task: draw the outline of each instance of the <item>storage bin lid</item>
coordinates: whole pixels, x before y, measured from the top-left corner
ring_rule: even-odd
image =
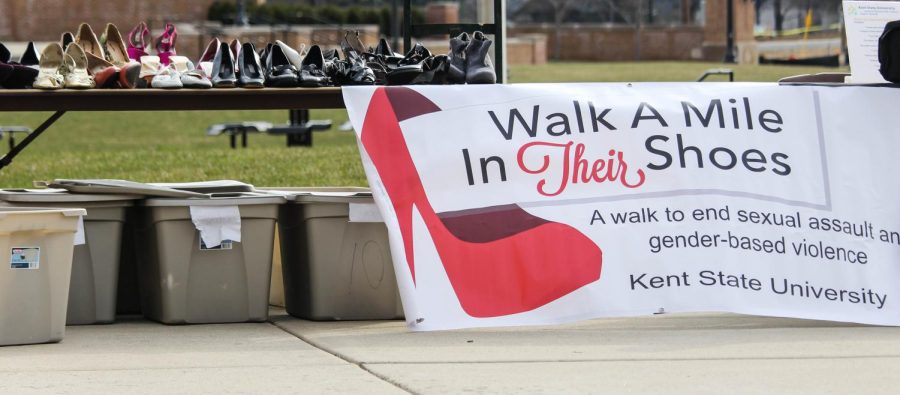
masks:
[[[166,188],[201,193],[213,193],[236,192],[254,192],[253,185],[233,180],[214,180],[212,181],[193,182],[173,183],[149,183],[149,185]]]
[[[148,199],[143,202],[144,206],[155,207],[177,207],[200,206],[230,206],[253,205],[278,204],[283,204],[285,201],[283,197],[259,193],[245,193],[220,193],[204,195],[204,198],[156,198]]]
[[[145,196],[175,197],[188,198],[207,198],[207,195],[200,193],[181,190],[125,180],[103,179],[85,179],[79,180],[57,179],[45,185],[52,188],[60,188],[77,193],[100,194],[129,194]]]
[[[81,216],[86,216],[86,210],[81,208],[42,208],[20,207],[0,207],[0,219],[10,216],[24,216],[36,214],[58,213],[66,217]]]
[[[141,199],[141,196],[136,195],[114,194],[79,194],[69,193],[64,189],[0,189],[0,200],[18,203],[72,203],[95,202],[114,202],[118,201],[130,205],[131,201]]]
[[[258,191],[283,196],[287,201],[298,202],[322,202],[345,203],[358,200],[372,200],[372,194],[370,188],[358,187],[293,187],[283,188],[273,187],[271,188],[259,188]]]

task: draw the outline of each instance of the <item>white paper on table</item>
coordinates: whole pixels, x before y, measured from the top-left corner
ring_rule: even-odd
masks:
[[[384,221],[375,203],[349,203],[349,222],[384,222]]]
[[[203,243],[208,247],[213,247],[221,245],[224,240],[229,240],[237,242],[241,242],[241,221],[240,212],[238,206],[190,206],[191,219],[195,227],[200,233]]]
[[[872,83],[887,83],[879,72],[880,64],[878,58],[878,42],[886,24],[891,21],[900,20],[900,3],[879,1],[843,1],[843,8],[851,73],[850,82],[859,84]]]
[[[86,244],[84,226],[83,216],[78,216],[76,232],[74,238],[74,245],[81,245]]]

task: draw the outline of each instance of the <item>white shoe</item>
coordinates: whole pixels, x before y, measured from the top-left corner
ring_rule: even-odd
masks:
[[[178,89],[183,87],[181,80],[181,75],[176,71],[172,65],[170,65],[165,67],[151,79],[151,88],[170,89]]]
[[[65,50],[65,65],[63,74],[65,81],[65,87],[71,89],[89,89],[95,87],[95,81],[89,74],[87,70],[87,59],[86,54],[82,48],[76,43],[70,43]]]
[[[59,43],[51,43],[42,51],[38,70],[40,70],[32,86],[38,89],[54,90],[63,88],[65,80],[61,72],[63,67],[64,56],[62,48]]]
[[[184,88],[191,88],[204,89],[212,87],[212,83],[206,75],[204,71],[195,68],[193,63],[186,56],[172,56],[170,59],[171,64],[180,75],[180,79]]]

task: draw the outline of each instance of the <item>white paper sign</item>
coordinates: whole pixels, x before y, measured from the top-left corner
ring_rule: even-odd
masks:
[[[880,64],[878,58],[878,42],[886,24],[891,21],[900,20],[900,3],[885,1],[843,1],[843,8],[851,72],[851,78],[849,82],[861,84],[868,83],[887,83],[879,72]]]
[[[208,247],[213,247],[221,245],[223,241],[228,240],[237,242],[241,242],[241,218],[238,206],[190,206],[191,219],[196,228],[200,233],[203,244]]]
[[[719,311],[900,326],[900,183],[896,182],[900,164],[897,160],[900,90],[862,86],[822,87],[732,83],[661,83],[657,84],[535,84],[486,86],[344,87],[345,102],[358,137],[369,184],[389,231],[392,255],[408,324],[413,330],[556,323],[588,318],[672,312]]]

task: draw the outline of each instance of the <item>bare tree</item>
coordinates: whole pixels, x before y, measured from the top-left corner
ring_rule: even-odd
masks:
[[[570,8],[576,2],[573,0],[545,0],[553,9],[555,29],[554,30],[554,49],[553,58],[558,61],[561,57],[561,51],[562,43],[560,31],[565,20],[566,15]]]

